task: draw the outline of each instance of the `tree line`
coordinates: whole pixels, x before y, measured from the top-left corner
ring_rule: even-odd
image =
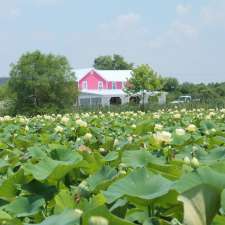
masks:
[[[9,79],[7,83],[0,86],[0,101],[10,103],[10,114],[28,114],[49,113],[68,112],[74,109],[75,101],[79,93],[77,86],[75,85],[76,75],[65,56],[50,54],[44,54],[39,51],[24,53],[15,64],[11,64]],[[115,54],[111,56],[102,56],[98,57],[94,60],[93,67],[100,70],[132,70],[132,76],[124,90],[128,93],[134,93],[141,92],[144,96],[144,91],[150,91],[161,90],[169,93],[168,98],[169,101],[175,99],[180,95],[187,94],[203,99],[216,99],[224,101],[225,93],[225,83],[200,84],[186,83],[179,83],[177,79],[172,77],[163,77],[156,72],[148,65],[134,66],[134,63],[127,62],[121,55]]]

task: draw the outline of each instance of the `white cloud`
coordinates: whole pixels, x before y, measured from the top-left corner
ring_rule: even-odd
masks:
[[[34,3],[39,6],[53,5],[63,2],[63,0],[33,0]]]
[[[191,5],[178,4],[176,7],[176,13],[179,15],[184,15],[188,14],[191,10],[192,9]]]
[[[225,5],[223,2],[222,4],[212,5],[208,5],[202,8],[200,14],[201,20],[202,18],[203,23],[208,24],[216,25],[220,24],[224,24],[225,26]]]
[[[19,8],[13,8],[9,11],[9,15],[13,17],[17,17],[21,15],[21,9]]]
[[[151,49],[158,49],[166,47],[171,46],[171,45],[175,47],[182,46],[184,46],[188,43],[186,42],[191,42],[197,38],[198,34],[197,30],[193,25],[185,23],[179,22],[181,21],[175,21],[177,22],[173,22],[169,27],[168,30],[163,33],[157,37],[149,40],[147,46]]]
[[[0,12],[0,20],[1,18],[3,19],[7,19],[17,17],[21,15],[21,10],[18,6],[18,2],[16,1],[12,1],[8,0],[10,1],[6,1],[3,3],[1,3]]]
[[[197,36],[197,32],[196,28],[192,25],[183,23],[178,21],[179,22],[174,22],[171,26],[170,30],[169,31],[170,34],[175,35],[181,35],[187,38],[195,38]]]
[[[125,14],[117,16],[117,17],[110,22],[106,23],[100,25],[99,28],[105,31],[108,30],[119,31],[123,32],[129,30],[137,29],[140,25],[140,15],[135,13],[128,13],[130,14]]]

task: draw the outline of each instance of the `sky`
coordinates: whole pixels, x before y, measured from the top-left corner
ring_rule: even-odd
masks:
[[[135,63],[135,65],[148,64],[156,71],[163,76],[175,77],[182,82],[218,82],[225,81],[225,0],[127,0],[0,0],[0,77],[9,76],[10,64],[15,63],[23,53],[39,50],[45,53],[51,53],[65,55],[73,68],[83,68],[92,67],[95,58],[102,55],[121,54],[127,61]]]

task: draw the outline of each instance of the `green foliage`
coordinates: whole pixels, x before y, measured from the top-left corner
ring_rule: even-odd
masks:
[[[171,92],[177,90],[179,86],[179,83],[177,79],[176,78],[168,77],[164,79],[163,90],[167,92]]]
[[[77,91],[75,85],[75,77],[68,62],[66,58],[62,56],[57,56],[50,54],[46,55],[36,50],[35,52],[23,54],[16,64],[12,64],[10,74],[9,86],[9,90],[13,93],[15,93],[15,113],[40,113],[41,111],[46,112],[46,109],[53,112],[62,111],[67,108],[73,106],[75,102]]]
[[[95,69],[106,70],[129,70],[133,68],[133,63],[129,63],[125,61],[125,60],[122,56],[115,54],[112,56],[103,56],[97,57],[94,61],[94,65],[93,65]]]
[[[201,108],[189,109],[176,107],[176,109],[166,109],[151,113],[126,111],[121,113],[108,112],[55,115],[39,115],[28,118],[24,116],[11,117],[7,116],[1,117],[0,130],[0,224],[19,225],[25,224],[54,225],[88,225],[92,224],[107,225],[172,225],[176,224],[195,225],[224,225],[225,211],[225,127],[224,123],[225,109]]]
[[[0,101],[5,101],[13,97],[13,96],[8,87],[8,83],[7,83],[0,85]]]
[[[146,91],[155,91],[160,89],[161,85],[162,85],[160,76],[149,66],[147,65],[140,65],[140,66],[134,69],[133,68],[132,76],[129,80],[126,88],[127,92],[136,93]]]
[[[138,94],[141,96],[143,108],[144,108],[145,100],[145,92],[151,91],[155,91],[159,90],[162,86],[162,78],[148,65],[140,65],[140,66],[134,69],[133,70],[131,78],[128,81],[128,83],[126,87],[125,88],[125,92],[127,92],[129,94]]]
[[[199,84],[195,84],[187,82],[178,85],[175,85],[176,81],[176,79],[174,78],[164,79],[164,85],[163,90],[167,91],[170,93],[167,97],[168,102],[169,102],[178,98],[179,96],[184,95],[190,95],[195,99],[200,99],[201,102],[209,102],[213,101],[218,103],[219,104],[224,104],[225,102],[225,83],[213,83],[205,84],[201,83]],[[176,88],[171,88],[171,84],[174,87]]]

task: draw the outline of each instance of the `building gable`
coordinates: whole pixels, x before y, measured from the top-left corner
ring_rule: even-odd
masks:
[[[79,88],[81,89],[85,89],[94,90],[99,89],[100,85],[102,89],[106,89],[107,87],[107,81],[100,75],[94,70],[90,70],[86,75],[85,74],[83,78],[79,80]]]

